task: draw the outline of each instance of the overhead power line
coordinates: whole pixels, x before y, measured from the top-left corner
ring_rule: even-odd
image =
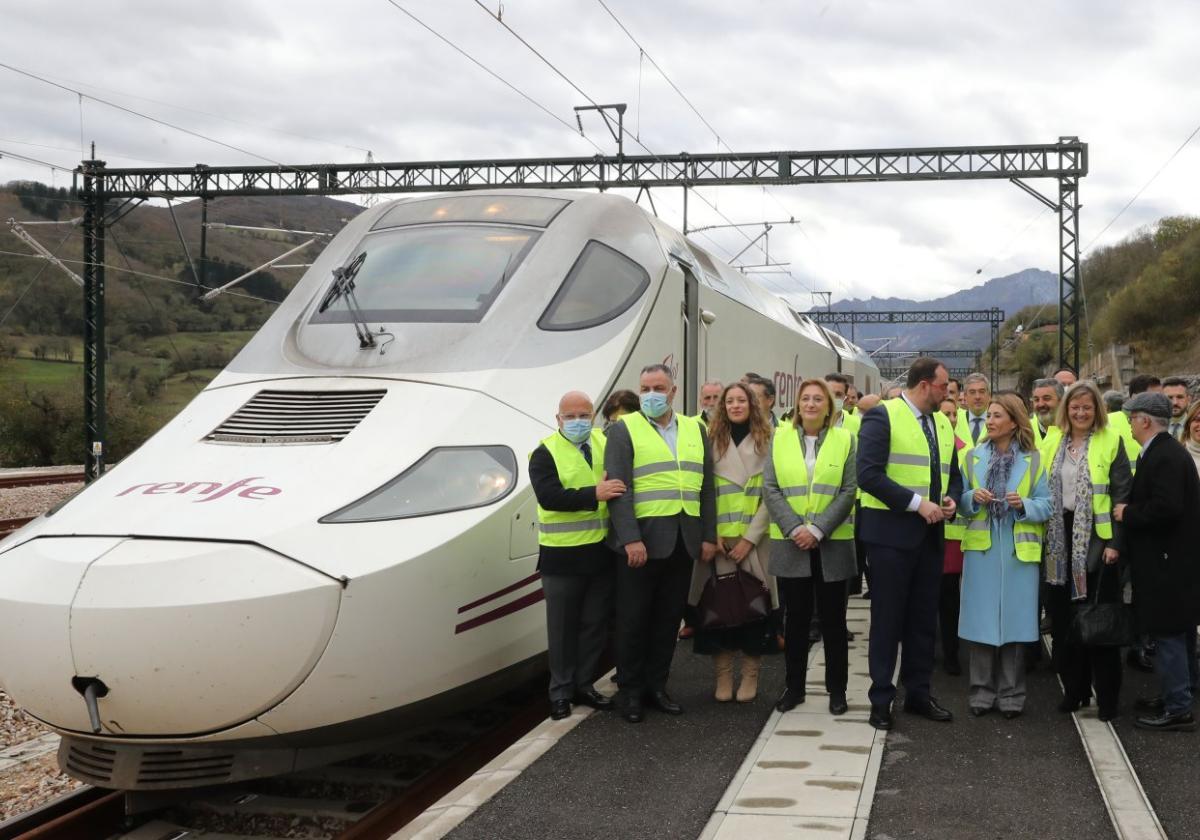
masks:
[[[27,163],[46,167],[67,173],[72,173],[74,169],[50,162],[12,152],[4,149],[0,149],[0,158],[10,158]]]
[[[91,100],[126,113],[220,146],[257,159],[269,163],[288,169],[294,168],[272,158],[226,142],[199,132],[135,110],[115,102],[95,96],[52,80],[32,72],[0,61],[0,67],[26,77]]]
[[[1080,255],[1090,250],[1104,233],[1108,231],[1117,220],[1125,213],[1186,147],[1200,134],[1200,125],[1197,125],[1186,138],[1171,154],[1166,160],[1105,226],[1092,239],[1086,247],[1081,250]]]
[[[554,73],[594,107],[600,109],[600,104],[534,46],[480,0],[474,0],[477,6],[531,52]],[[623,135],[630,138],[649,155],[658,159],[658,155],[628,129],[622,126]],[[733,222],[723,213],[697,190],[694,195],[727,222]],[[750,244],[754,239],[744,232],[738,230]],[[793,278],[803,285],[807,285],[797,278]]]
[[[468,52],[394,0],[385,0],[392,6],[468,60],[473,64],[520,96],[573,133],[577,133],[575,127],[562,117],[556,114],[549,108],[500,75]],[[604,151],[592,139],[584,137],[599,152]]]

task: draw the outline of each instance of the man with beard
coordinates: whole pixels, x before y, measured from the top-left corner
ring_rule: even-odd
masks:
[[[1061,434],[1061,430],[1055,425],[1055,417],[1058,406],[1065,392],[1064,384],[1053,378],[1036,379],[1033,385],[1031,401],[1035,415],[1033,425],[1035,443],[1039,448],[1048,435]]]

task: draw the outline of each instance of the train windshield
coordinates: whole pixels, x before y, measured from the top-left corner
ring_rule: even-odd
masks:
[[[396,228],[367,235],[355,252],[351,262],[366,255],[353,279],[353,301],[367,322],[479,322],[538,238],[539,232],[507,227],[474,225]],[[312,315],[310,323],[355,323],[352,307],[335,302]]]

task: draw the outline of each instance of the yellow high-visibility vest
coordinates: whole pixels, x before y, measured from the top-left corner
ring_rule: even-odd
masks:
[[[861,418],[853,414],[849,414],[843,409],[842,419],[840,427],[850,433],[856,440],[861,424]]]
[[[1120,434],[1112,428],[1106,428],[1093,434],[1088,445],[1088,463],[1092,489],[1093,526],[1097,535],[1103,539],[1112,539],[1112,502],[1109,485],[1110,468],[1122,443]],[[1052,465],[1066,435],[1061,435],[1056,439],[1047,438],[1040,455],[1048,468]]]
[[[761,503],[763,480],[762,472],[758,472],[743,486],[718,474],[714,474],[717,510],[717,536],[731,538],[740,538],[744,536]]]
[[[801,428],[788,425],[777,428],[772,445],[772,460],[779,487],[794,512],[807,521],[827,508],[832,502],[841,487],[846,463],[853,444],[853,435],[843,428],[830,428],[817,454],[812,476],[809,476],[801,437],[803,433]],[[854,538],[854,517],[853,509],[847,519],[836,527],[828,540],[848,540]],[[786,539],[777,523],[772,522],[769,535],[774,539]]]
[[[661,433],[653,428],[645,416],[639,412],[623,416],[620,420],[628,428],[633,446],[633,497],[635,518],[674,516],[681,512],[697,518],[700,514],[700,494],[703,482],[704,452],[701,424],[693,418],[676,414],[678,424],[676,454],[672,453]]]
[[[1122,411],[1108,413],[1107,418],[1109,426],[1120,436],[1130,463],[1131,471],[1135,470],[1136,462],[1140,454],[1141,446],[1132,435],[1132,431],[1128,416]]]
[[[553,511],[537,506],[539,544],[551,547],[575,547],[604,541],[608,533],[609,517],[606,501],[599,501],[595,511]],[[565,489],[579,489],[596,486],[602,478],[604,471],[604,454],[606,437],[600,429],[592,428],[589,440],[593,463],[589,466],[578,447],[557,431],[541,441],[553,458],[560,482]]]
[[[890,447],[886,473],[890,479],[923,499],[928,499],[931,482],[931,470],[928,443],[920,423],[904,398],[883,401],[890,419]],[[932,415],[937,438],[942,494],[948,491],[951,462],[955,449],[954,432],[949,421],[941,412],[933,411]],[[885,503],[865,491],[861,495],[863,508],[888,509]],[[940,506],[941,499],[930,500]]]
[[[1014,542],[1017,559],[1022,562],[1041,563],[1042,541],[1044,524],[1017,520],[1014,524]],[[991,546],[991,527],[986,506],[981,506],[976,514],[968,518],[967,530],[962,540],[962,551],[987,551]],[[1041,454],[1036,449],[1027,453],[1022,452],[1019,456],[1026,461],[1027,468],[1016,489],[1017,493],[1024,498],[1028,498],[1038,479],[1045,469]],[[977,448],[971,448],[964,459],[968,488],[973,491],[982,487],[975,474]]]
[[[962,515],[960,505],[956,510],[954,518],[944,524],[944,536],[945,540],[962,541],[967,529],[967,518]],[[964,468],[966,454],[974,447],[967,445],[961,449],[955,448],[954,456],[956,460],[961,474]]]

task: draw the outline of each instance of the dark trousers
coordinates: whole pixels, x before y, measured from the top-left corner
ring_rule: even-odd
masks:
[[[927,527],[925,539],[915,548],[906,550],[878,543],[867,543],[871,572],[871,630],[869,644],[869,669],[872,681],[869,697],[872,706],[890,706],[897,694],[893,679],[899,648],[903,647],[899,678],[906,691],[905,703],[922,704],[929,700],[943,560],[943,544],[939,526]]]
[[[651,558],[640,568],[629,568],[626,557],[619,555],[616,564],[616,595],[617,617],[616,640],[617,682],[625,699],[638,699],[647,691],[665,690],[675,647],[677,635],[690,587],[693,564],[680,536],[671,557]]]
[[[1155,671],[1160,681],[1161,693],[1166,713],[1173,715],[1183,714],[1191,711],[1193,702],[1192,683],[1192,672],[1195,667],[1193,656],[1190,665],[1187,649],[1187,635],[1195,636],[1194,631],[1189,629],[1188,634],[1151,634],[1157,644],[1157,651],[1155,657]]]
[[[1099,711],[1107,713],[1116,711],[1122,679],[1122,667],[1119,648],[1114,646],[1085,646],[1078,642],[1071,630],[1074,609],[1070,596],[1073,587],[1069,584],[1048,584],[1045,588],[1045,607],[1051,622],[1051,633],[1053,642],[1052,663],[1063,684],[1065,698],[1081,702],[1089,697],[1094,686]],[[1099,594],[1103,601],[1115,601],[1120,598],[1120,580],[1114,568],[1104,575],[1103,589]],[[1088,574],[1089,591],[1093,597],[1098,572]]]
[[[943,573],[941,577],[938,608],[938,617],[944,663],[959,661],[959,644],[958,627],[960,615],[961,583],[961,573]]]
[[[592,687],[607,638],[607,630],[615,580],[610,569],[594,575],[543,575],[542,582],[546,605],[549,667],[550,671],[549,696],[551,700],[570,700],[578,690],[584,690]]]
[[[825,653],[825,687],[829,694],[845,694],[848,676],[848,650],[846,616],[847,581],[826,582],[823,578],[819,551],[813,551],[810,555],[812,559],[812,575],[808,577],[776,577],[779,593],[787,616],[785,654],[787,688],[805,694],[808,657],[810,645],[808,630],[815,602]]]

